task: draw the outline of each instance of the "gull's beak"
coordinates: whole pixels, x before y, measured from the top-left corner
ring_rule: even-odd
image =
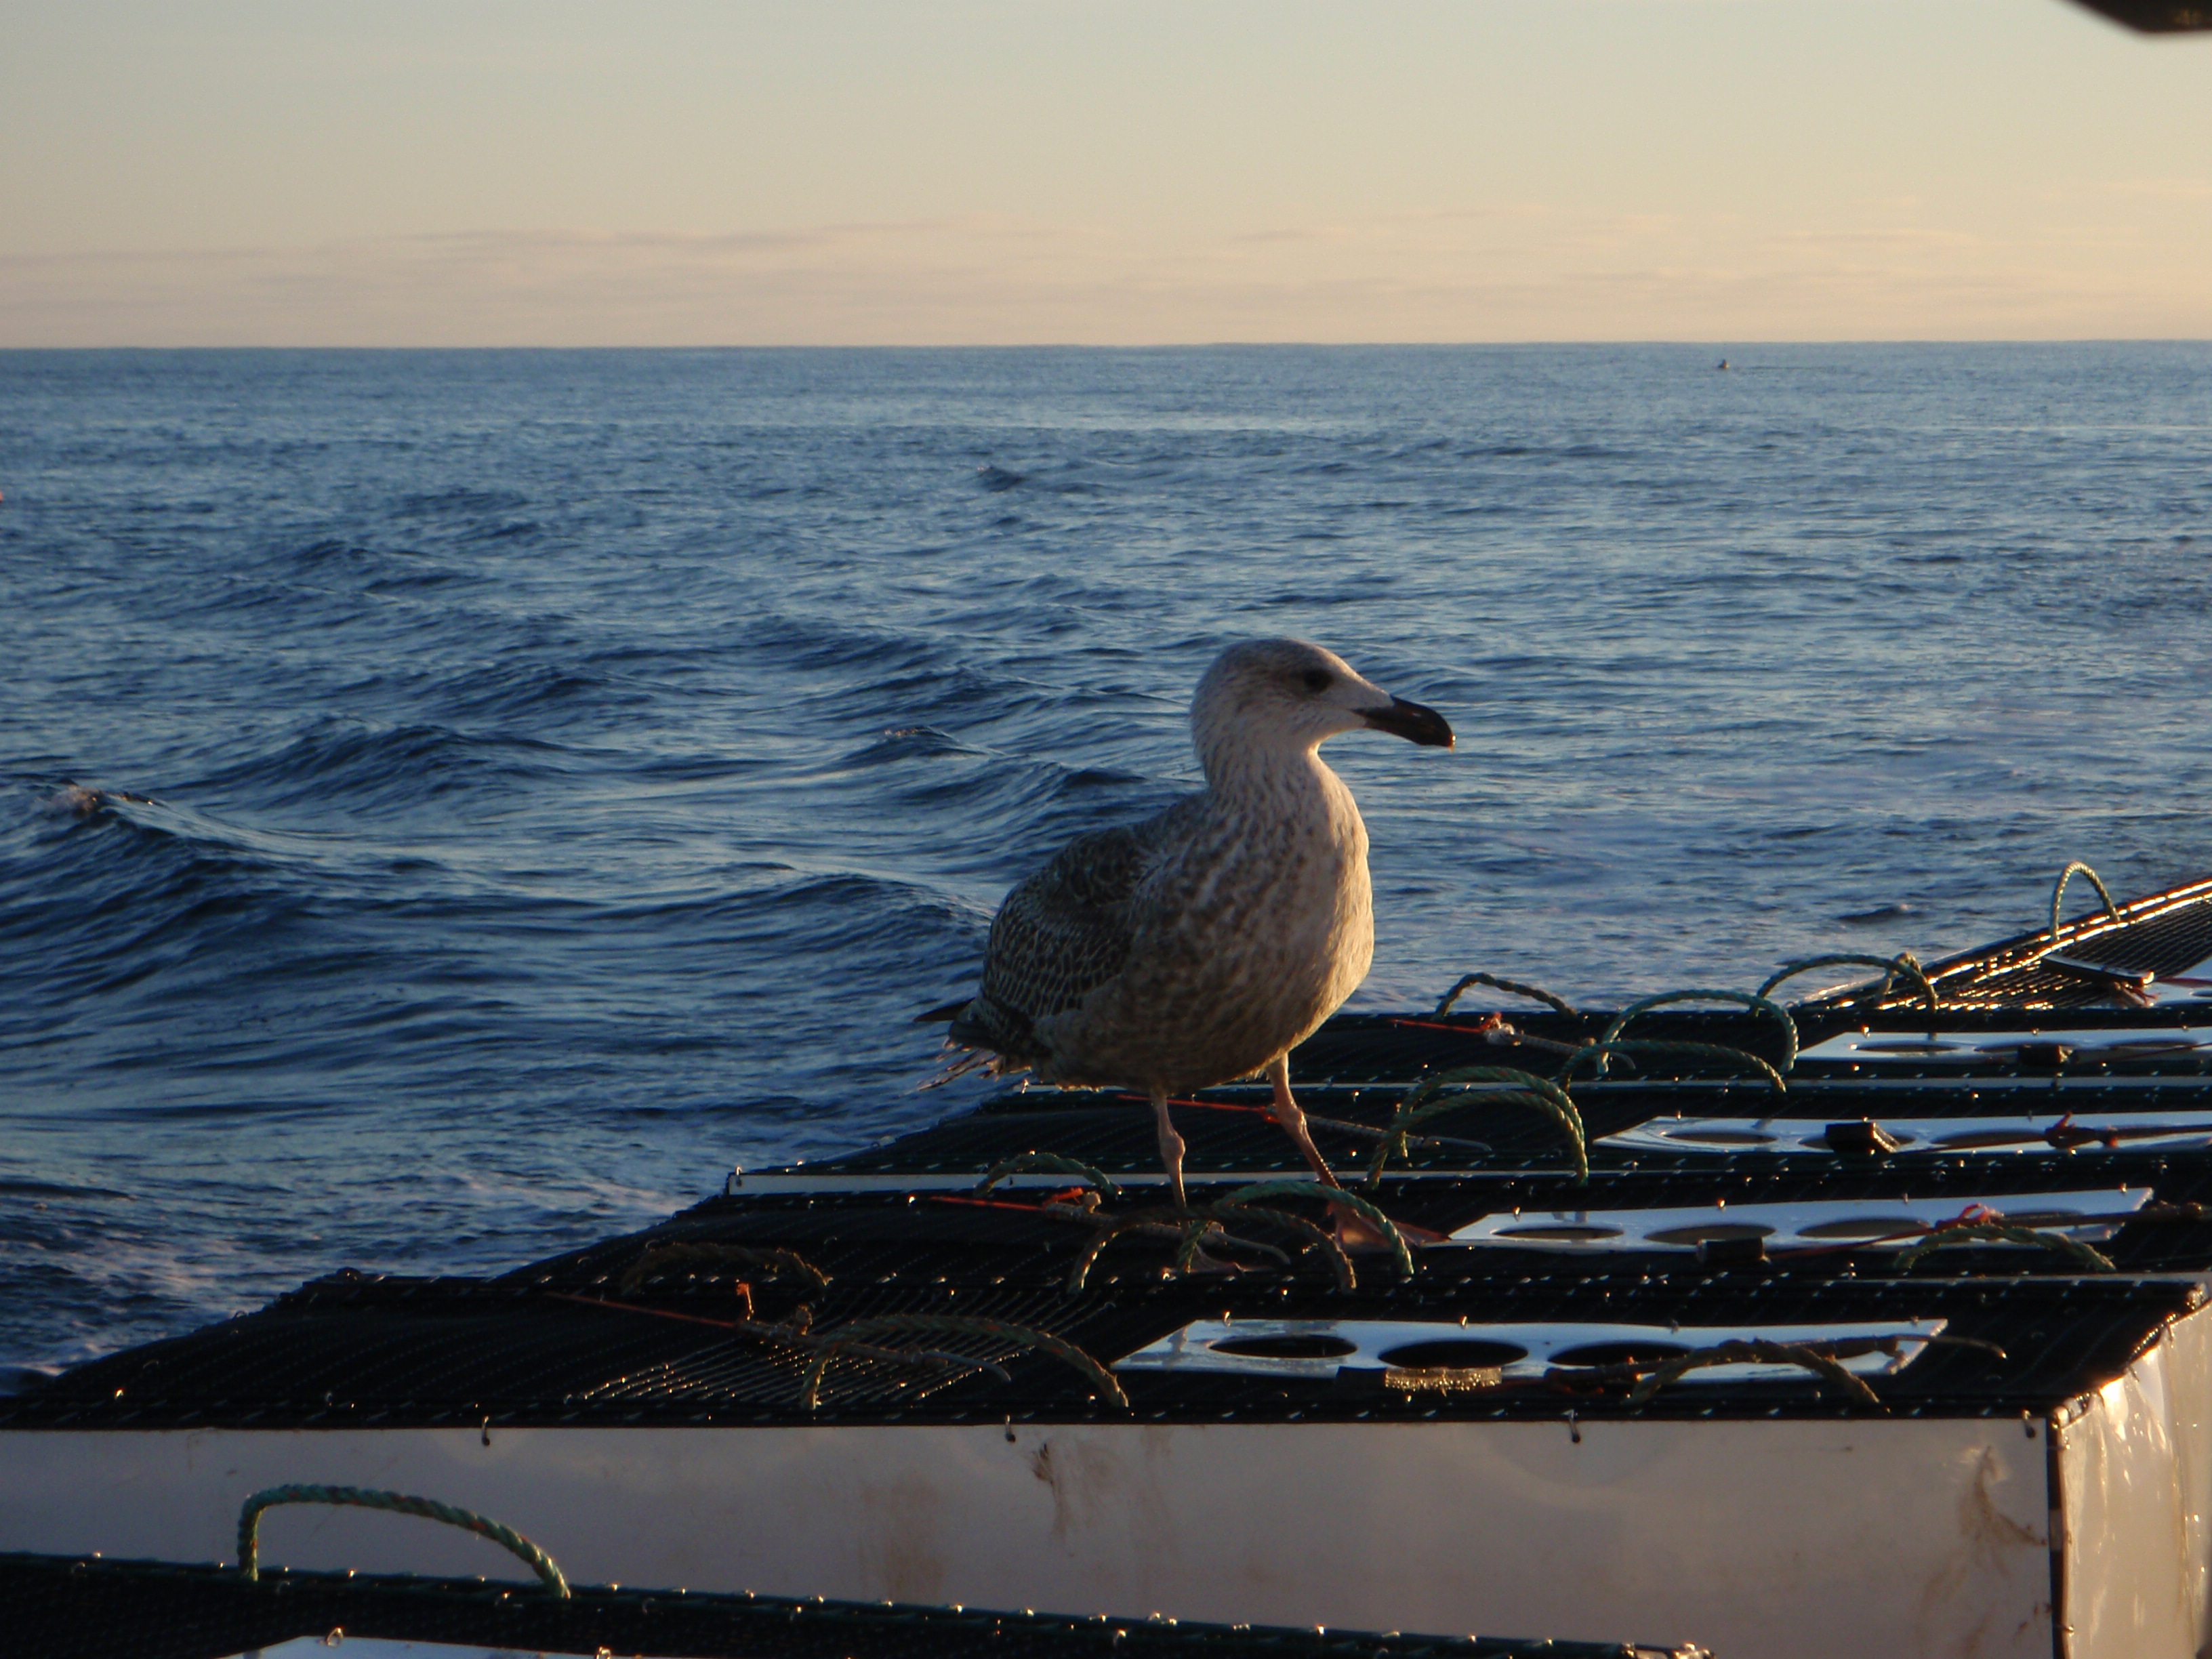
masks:
[[[1454,748],[1454,732],[1442,715],[1431,708],[1394,696],[1388,708],[1362,711],[1362,717],[1370,727],[1397,735],[1419,745]]]

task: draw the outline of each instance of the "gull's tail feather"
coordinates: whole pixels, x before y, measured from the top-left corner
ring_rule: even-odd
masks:
[[[1038,1056],[1038,1039],[1029,1014],[981,995],[964,1005],[951,1024],[947,1040],[952,1045],[985,1051],[1000,1059],[1012,1071],[1029,1068]]]
[[[963,1052],[921,1086],[923,1090],[938,1087],[978,1070],[990,1077],[1005,1078],[1030,1070],[1034,1064],[1035,1033],[1027,1015],[980,996],[925,1013],[917,1023],[950,1022],[945,1048]]]
[[[980,1071],[988,1077],[1004,1078],[1029,1070],[1029,1065],[988,1050],[965,1048],[956,1042],[948,1042],[946,1048],[957,1052],[958,1056],[917,1086],[917,1092],[935,1089],[968,1074]]]

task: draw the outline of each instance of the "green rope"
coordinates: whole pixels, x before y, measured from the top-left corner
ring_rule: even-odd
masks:
[[[2068,883],[2075,873],[2087,876],[2105,902],[2108,915],[2115,921],[2121,920],[2119,910],[2109,891],[2094,870],[2085,863],[2076,860],[2069,862],[2058,878],[2051,898],[2050,933],[2054,942],[2059,934],[2062,902]]]
[[[264,1510],[279,1505],[308,1504],[356,1506],[428,1518],[465,1529],[501,1546],[526,1562],[554,1596],[567,1600],[572,1593],[561,1570],[540,1547],[512,1528],[483,1516],[428,1498],[382,1490],[317,1485],[286,1485],[258,1491],[245,1500],[238,1526],[239,1559],[243,1576],[249,1581],[258,1580],[258,1534],[260,1517]]]
[[[1450,1069],[1421,1079],[1401,1104],[1401,1109],[1419,1105],[1448,1086],[1480,1082],[1504,1084],[1539,1096],[1566,1110],[1574,1111],[1574,1103],[1562,1085],[1513,1067],[1479,1066]]]
[[[1068,1294],[1079,1294],[1085,1288],[1088,1273],[1106,1249],[1120,1234],[1128,1231],[1151,1231],[1182,1237],[1187,1224],[1181,1212],[1165,1210],[1146,1210],[1104,1219],[1097,1228],[1093,1237],[1072,1266],[1066,1285]]]
[[[1908,1340],[1925,1346],[1942,1346],[1978,1350],[2002,1361],[2008,1358],[2002,1346],[1983,1339],[1934,1333],[1924,1336],[1884,1335],[1844,1338],[1814,1343],[1784,1343],[1759,1339],[1735,1338],[1653,1364],[1632,1364],[1549,1371],[1547,1377],[1563,1380],[1636,1381],[1627,1403],[1640,1406],[1692,1370],[1732,1364],[1789,1364],[1814,1371],[1866,1403],[1881,1404],[1870,1386],[1839,1362],[1878,1352],[1895,1359]]]
[[[1085,1290],[1088,1273],[1109,1244],[1124,1233],[1140,1232],[1178,1239],[1177,1267],[1187,1271],[1197,1249],[1203,1249],[1210,1234],[1200,1223],[1232,1221],[1243,1224],[1256,1220],[1304,1237],[1322,1251],[1342,1291],[1357,1289],[1357,1277],[1348,1255],[1328,1231],[1293,1213],[1267,1206],[1210,1204],[1183,1209],[1155,1207],[1099,1219],[1096,1236],[1074,1262],[1066,1282],[1071,1295]],[[1224,1241],[1234,1242],[1224,1231]]]
[[[1618,1014],[1599,1039],[1600,1047],[1614,1042],[1632,1019],[1645,1011],[1665,1005],[1697,1000],[1720,1000],[1737,1002],[1756,1012],[1766,1012],[1781,1024],[1784,1039],[1784,1057],[1778,1070],[1785,1074],[1793,1069],[1799,1046],[1796,1023],[1786,1009],[1763,994],[1727,990],[1692,989],[1661,994],[1633,1002]]]
[[[822,1346],[807,1370],[802,1391],[807,1410],[817,1410],[820,1387],[830,1364],[850,1346],[863,1343],[866,1336],[905,1333],[977,1336],[1047,1353],[1081,1372],[1114,1404],[1127,1410],[1130,1403],[1116,1379],[1098,1361],[1074,1344],[1033,1328],[988,1318],[931,1315],[885,1315],[856,1321],[820,1337]],[[980,1369],[983,1362],[969,1361]]]
[[[1433,1016],[1442,1018],[1465,991],[1478,984],[1490,986],[1524,998],[1546,1003],[1560,1013],[1573,1016],[1578,1012],[1565,1000],[1540,988],[1486,973],[1467,974],[1439,1001]]]
[[[2089,1273],[2115,1272],[2115,1263],[2092,1246],[2062,1233],[2014,1225],[2000,1221],[1948,1225],[1936,1229],[1926,1240],[1898,1255],[1894,1263],[1899,1273],[1908,1273],[1925,1257],[1936,1250],[1951,1246],[1979,1242],[1998,1242],[2039,1247],[2068,1257]]]
[[[1599,1058],[1601,1076],[1604,1072],[1604,1063],[1610,1055],[1643,1054],[1671,1054],[1688,1057],[1724,1059],[1745,1064],[1760,1073],[1777,1091],[1786,1092],[1786,1085],[1772,1064],[1751,1052],[1723,1045],[1680,1042],[1632,1039],[1626,1042],[1601,1042],[1577,1050],[1562,1066],[1561,1079],[1565,1079],[1585,1056]]]
[[[1559,1106],[1549,1097],[1519,1090],[1468,1091],[1447,1098],[1433,1100],[1394,1120],[1394,1131],[1401,1132],[1395,1149],[1389,1142],[1377,1147],[1369,1164],[1367,1184],[1377,1185],[1389,1151],[1402,1151],[1413,1137],[1408,1133],[1432,1119],[1478,1105],[1528,1106],[1547,1115],[1559,1127],[1569,1143],[1577,1173],[1577,1185],[1588,1179],[1587,1144],[1582,1137],[1579,1113]]]
[[[1588,1180],[1587,1136],[1578,1109],[1563,1086],[1524,1071],[1503,1066],[1473,1066],[1449,1069],[1425,1078],[1399,1103],[1388,1132],[1370,1158],[1365,1184],[1378,1187],[1383,1170],[1394,1152],[1403,1156],[1407,1133],[1420,1121],[1449,1110],[1490,1103],[1536,1106],[1559,1123],[1571,1142],[1579,1183]],[[1480,1083],[1503,1084],[1511,1086],[1498,1092],[1469,1090],[1431,1110],[1427,1103],[1447,1088]]]
[[[1357,1273],[1349,1255],[1330,1231],[1305,1218],[1270,1206],[1235,1206],[1215,1203],[1197,1212],[1218,1220],[1259,1221],[1304,1237],[1323,1255],[1340,1289],[1348,1292],[1358,1288]],[[1206,1238],[1187,1233],[1183,1247],[1178,1251],[1178,1267],[1186,1270],[1194,1257],[1194,1241],[1201,1249]],[[1224,1240],[1232,1237],[1224,1232]]]
[[[1758,988],[1757,995],[1765,997],[1784,981],[1816,968],[1845,965],[1869,965],[1886,969],[1877,997],[1887,995],[1897,977],[1908,978],[1926,1000],[1930,1014],[1940,1012],[1936,992],[1914,955],[1908,951],[1889,958],[1859,953],[1832,953],[1787,964],[1771,976]]]
[[[1109,1198],[1118,1196],[1120,1188],[1104,1172],[1082,1161],[1047,1152],[1031,1150],[1002,1159],[988,1170],[974,1190],[979,1194],[988,1192],[995,1184],[1014,1174],[1036,1170],[1079,1176]]]
[[[617,1285],[620,1293],[629,1294],[654,1274],[667,1268],[688,1263],[765,1267],[772,1277],[787,1272],[811,1284],[816,1290],[827,1290],[830,1278],[794,1251],[786,1249],[757,1249],[726,1243],[679,1243],[652,1244],[631,1263]]]
[[[1547,1114],[1559,1124],[1571,1141],[1575,1129],[1568,1114],[1548,1097],[1522,1091],[1499,1089],[1472,1091],[1444,1098],[1431,1100],[1395,1121],[1396,1128],[1408,1132],[1433,1118],[1480,1104],[1531,1107]],[[1419,1138],[1407,1132],[1400,1142],[1401,1152]]]
[[[1217,1201],[1219,1206],[1240,1209],[1260,1199],[1309,1198],[1351,1209],[1379,1231],[1389,1243],[1395,1262],[1404,1278],[1411,1280],[1416,1271],[1408,1244],[1395,1223],[1369,1199],[1343,1188],[1303,1182],[1278,1181],[1259,1182],[1242,1188]]]
[[[1871,1386],[1841,1364],[1840,1355],[1853,1352],[1895,1351],[1895,1339],[1875,1339],[1877,1347],[1863,1349],[1850,1342],[1816,1345],[1733,1339],[1713,1346],[1675,1356],[1653,1367],[1634,1384],[1626,1402],[1632,1407],[1644,1405],[1660,1391],[1695,1369],[1739,1364],[1789,1364],[1810,1370],[1865,1404],[1878,1406],[1881,1403]],[[1878,1346],[1885,1340],[1889,1345],[1885,1351]]]

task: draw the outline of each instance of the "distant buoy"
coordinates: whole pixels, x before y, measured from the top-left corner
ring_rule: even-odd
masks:
[[[1717,365],[1718,371],[1728,371],[1731,367],[1729,361],[1723,357]]]

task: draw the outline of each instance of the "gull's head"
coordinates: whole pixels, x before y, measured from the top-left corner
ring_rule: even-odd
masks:
[[[1423,745],[1451,748],[1455,740],[1449,726],[1435,710],[1395,696],[1364,678],[1340,656],[1319,646],[1296,639],[1248,641],[1231,647],[1218,658],[1200,682],[1190,712],[1195,742],[1209,777],[1239,756],[1262,751],[1309,752],[1330,736],[1365,727],[1388,732]]]

